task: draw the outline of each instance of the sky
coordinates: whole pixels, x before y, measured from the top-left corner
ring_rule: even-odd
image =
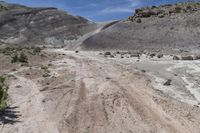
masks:
[[[15,3],[24,5],[32,7],[56,7],[59,9],[64,10],[72,14],[82,16],[93,21],[98,22],[114,20],[124,19],[133,14],[135,9],[140,7],[147,6],[164,4],[181,2],[188,1],[186,0],[3,0],[10,3]]]

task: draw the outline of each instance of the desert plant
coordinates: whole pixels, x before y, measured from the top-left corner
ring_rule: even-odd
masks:
[[[12,56],[11,63],[14,63],[18,62],[19,58],[18,59],[18,54],[16,53]]]
[[[48,66],[43,65],[42,64],[41,69],[46,71],[47,69],[48,71]]]
[[[29,50],[29,54],[34,55],[35,55],[41,52],[42,49],[39,47],[31,47]]]
[[[34,50],[35,53],[40,53],[41,52],[41,48],[39,47],[35,47]]]
[[[7,90],[8,90],[8,86],[6,86],[5,81],[5,77],[4,76],[0,76],[0,112],[4,110],[7,106],[7,104],[6,100],[8,95]]]
[[[24,63],[28,63],[28,57],[26,55],[25,53],[24,55],[23,51],[21,54],[20,52],[19,61],[19,62]]]

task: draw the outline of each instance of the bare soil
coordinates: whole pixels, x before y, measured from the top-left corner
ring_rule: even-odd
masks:
[[[139,63],[137,58],[106,58],[97,52],[82,52],[76,53],[73,51],[66,51],[62,49],[56,50],[46,50],[45,52],[49,54],[56,54],[55,58],[49,58],[35,65],[30,69],[27,67],[22,67],[13,72],[8,73],[13,76],[9,78],[9,88],[10,101],[9,99],[10,113],[16,117],[11,117],[7,114],[4,120],[0,119],[1,123],[0,128],[2,133],[71,133],[141,133],[145,132],[182,133],[186,133],[191,132],[196,133],[200,133],[200,109],[196,103],[184,101],[165,91],[165,87],[161,85],[153,77],[154,69],[150,69],[145,73],[135,68]],[[43,77],[43,70],[40,65],[47,65],[49,72],[50,77]],[[154,59],[149,59],[145,57],[141,59],[142,63],[154,62]],[[170,59],[166,57],[160,60],[166,62],[165,66],[169,65]],[[162,65],[162,62],[156,64]],[[156,77],[162,76],[157,74]],[[183,99],[185,95],[181,95]],[[192,96],[192,93],[187,94]],[[50,63],[53,65],[48,65]]]

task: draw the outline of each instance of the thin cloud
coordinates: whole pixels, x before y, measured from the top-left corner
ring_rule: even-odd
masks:
[[[140,5],[140,2],[135,0],[125,0],[124,5],[119,5],[119,7],[108,7],[100,11],[99,14],[103,14],[116,13],[131,13],[135,10],[133,9],[137,7]]]
[[[134,11],[133,10],[128,8],[124,8],[118,7],[116,8],[108,8],[104,9],[101,11],[99,12],[104,13],[114,13],[125,12],[129,13]]]

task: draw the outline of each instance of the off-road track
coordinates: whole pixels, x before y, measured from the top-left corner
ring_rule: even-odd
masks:
[[[76,53],[60,49],[62,50],[50,50],[47,52],[56,52],[65,54],[65,58],[52,62],[54,65],[50,72],[55,74],[54,80],[49,80],[49,85],[45,86],[36,81],[39,79],[28,79],[17,73],[12,74],[18,79],[11,81],[9,92],[10,96],[10,101],[11,107],[19,107],[15,109],[22,115],[17,118],[18,122],[12,124],[5,124],[1,126],[1,133],[200,133],[200,112],[199,108],[179,101],[171,97],[152,87],[150,80],[146,78],[144,74],[133,69],[129,69],[125,65],[117,63],[113,60],[99,56],[98,56],[97,52],[84,52]]]

